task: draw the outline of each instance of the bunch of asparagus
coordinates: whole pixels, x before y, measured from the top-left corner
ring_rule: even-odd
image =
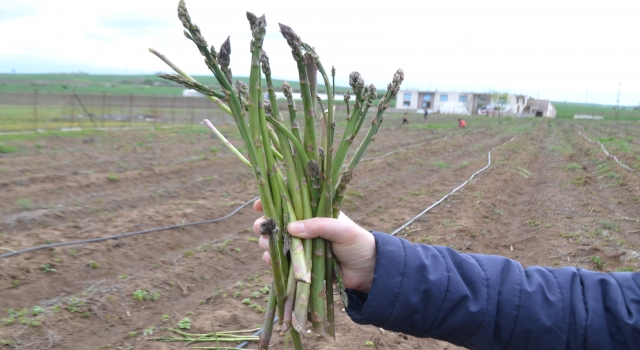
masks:
[[[350,107],[350,92],[345,93],[344,100],[347,106],[347,124],[336,152],[334,152],[335,110],[334,85],[314,48],[305,42],[288,26],[280,24],[280,31],[290,47],[298,69],[303,108],[304,125],[301,132],[292,87],[286,82],[282,82],[282,90],[287,99],[289,122],[287,126],[278,106],[268,57],[262,47],[266,31],[266,19],[247,12],[253,39],[250,48],[252,56],[249,86],[238,80],[233,85],[230,64],[231,45],[228,37],[218,52],[204,39],[198,26],[192,22],[184,1],[179,1],[178,16],[184,27],[184,35],[195,44],[221,86],[221,90],[213,90],[196,81],[155,50],[149,49],[175,70],[179,75],[164,74],[160,76],[201,92],[233,117],[248,151],[248,160],[224,138],[210,122],[204,121],[238,157],[250,167],[254,173],[266,219],[260,229],[262,234],[268,236],[274,281],[270,293],[259,349],[268,349],[276,311],[281,332],[290,332],[295,349],[303,349],[300,334],[305,330],[309,314],[314,329],[318,334],[335,336],[334,321],[333,280],[337,283],[343,303],[348,304],[337,261],[333,256],[330,242],[320,239],[304,240],[291,236],[285,230],[289,222],[316,217],[338,218],[346,189],[354,170],[384,119],[384,113],[391,99],[396,96],[404,77],[403,70],[397,70],[385,94],[381,97],[367,133],[344,171],[347,155],[363,123],[370,108],[378,97],[374,84],[366,85],[358,72],[351,73],[349,79],[356,102]],[[317,96],[318,72],[328,94],[326,110]],[[269,99],[265,102],[263,91],[263,76],[266,83]],[[316,123],[320,124],[320,138],[317,137]],[[335,79],[335,69],[331,68],[331,78]]]

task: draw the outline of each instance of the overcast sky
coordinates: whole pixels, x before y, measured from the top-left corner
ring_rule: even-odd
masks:
[[[406,78],[402,88],[467,91],[494,91],[520,93],[551,100],[615,104],[619,82],[621,105],[637,105],[640,101],[640,1],[570,1],[566,0],[486,1],[295,1],[187,0],[193,21],[200,26],[206,39],[217,47],[230,35],[232,46],[232,70],[235,75],[248,75],[250,58],[249,47],[250,33],[245,11],[266,15],[268,26],[264,48],[270,56],[274,77],[295,80],[297,73],[289,49],[278,30],[277,22],[291,26],[305,42],[315,46],[325,66],[337,68],[337,82],[346,86],[349,72],[358,70],[368,82],[385,87],[396,68],[404,68]],[[151,74],[169,69],[146,49],[152,47],[163,53],[188,72],[195,75],[208,73],[195,46],[183,37],[181,24],[176,15],[177,0],[113,0],[105,1],[55,0],[0,0],[0,72],[38,73],[82,71],[95,74]]]

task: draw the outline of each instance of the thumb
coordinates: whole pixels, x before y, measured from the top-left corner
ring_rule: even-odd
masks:
[[[350,220],[327,218],[314,218],[310,219],[297,221],[288,224],[287,229],[290,234],[297,237],[306,239],[319,237],[338,244],[342,244],[350,242],[357,238],[361,231],[368,232]]]

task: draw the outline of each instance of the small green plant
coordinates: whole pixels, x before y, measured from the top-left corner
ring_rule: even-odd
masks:
[[[135,331],[129,331],[128,334],[130,338],[135,338],[137,336],[137,332]]]
[[[21,198],[16,201],[19,207],[24,210],[29,210],[33,209],[34,205],[32,200],[28,198]]]
[[[528,226],[535,227],[540,226],[540,222],[532,220],[527,220],[526,222]]]
[[[88,264],[91,269],[97,269],[101,266],[100,265],[99,263],[94,261],[90,261]]]
[[[150,293],[146,290],[139,289],[139,290],[134,291],[132,295],[133,299],[137,300],[138,301],[149,301],[149,300],[153,301],[157,301],[160,295],[159,292],[151,293]]]
[[[419,239],[421,243],[432,244],[435,242],[434,238],[428,235],[424,236]]]
[[[603,261],[599,256],[595,255],[591,255],[590,258],[591,261],[595,264],[597,269],[600,269],[605,265]]]
[[[237,291],[233,293],[233,296],[234,298],[239,296],[241,293],[238,291]]]
[[[193,258],[194,256],[194,252],[190,250],[187,250],[186,252],[185,250],[184,257],[189,258]]]
[[[437,167],[441,169],[444,169],[449,168],[449,165],[441,161],[434,161],[436,162],[431,162],[430,164]]]
[[[617,272],[631,272],[635,271],[635,268],[631,266],[626,266],[628,267],[622,267],[615,270]]]
[[[124,279],[128,278],[128,275],[126,274],[121,274],[120,276],[119,274],[119,279]]]
[[[74,313],[78,313],[82,310],[79,309],[86,304],[84,301],[75,297],[70,297],[70,298],[66,300],[66,309],[70,312]]]
[[[116,182],[119,181],[119,177],[115,174],[107,174],[106,177],[106,179],[112,182]]]
[[[17,149],[16,147],[6,145],[2,143],[0,143],[0,154],[14,153],[18,150]]]
[[[45,311],[44,310],[41,306],[34,306],[31,311],[32,315],[36,316],[41,314]]]
[[[191,320],[187,317],[185,317],[185,318],[178,322],[178,328],[181,329],[190,329],[191,327]]]
[[[8,346],[13,345],[13,342],[11,340],[7,339],[0,339],[0,345],[4,345]]]
[[[185,314],[188,316],[192,315],[195,313],[191,310],[188,310]]]
[[[568,233],[562,232],[557,233],[563,238],[577,238],[581,235],[580,234],[579,232]]]
[[[251,303],[251,302],[250,298],[246,298],[242,300],[242,303],[248,305],[252,304]]]
[[[74,259],[76,256],[76,251],[72,249],[71,248],[68,252],[69,256],[73,257]]]
[[[569,163],[566,167],[566,169],[572,171],[576,171],[582,168],[582,167],[579,163],[573,162],[571,163]]]
[[[161,318],[163,320],[161,321],[166,321],[170,319],[170,315],[166,314],[163,314]]]
[[[20,284],[20,280],[16,279],[12,280],[12,286],[13,288],[17,288]]]
[[[367,340],[364,345],[368,347],[374,347],[374,342],[369,340]]]
[[[601,228],[611,230],[618,231],[619,229],[618,225],[616,223],[605,220],[603,220],[599,222],[599,224]]]
[[[155,331],[155,326],[152,326],[148,328],[143,330],[143,335],[147,336],[152,335],[153,335],[154,329]]]
[[[218,148],[214,146],[213,145],[210,149],[210,152],[215,154],[216,153],[218,152]]]
[[[134,299],[139,301],[143,301],[148,299],[149,295],[148,291],[144,290],[136,290],[132,295]]]
[[[256,243],[260,240],[256,237],[250,237],[249,236],[248,241],[254,243]]]
[[[57,272],[58,271],[50,266],[52,265],[48,263],[46,264],[41,265],[41,267],[44,273],[55,272]]]

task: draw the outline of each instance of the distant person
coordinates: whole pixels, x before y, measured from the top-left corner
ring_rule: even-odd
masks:
[[[459,118],[458,120],[459,124],[459,127],[463,128],[466,127],[466,123],[463,119]]]
[[[408,124],[409,124],[407,116],[407,115],[406,111],[403,116],[403,125]]]
[[[423,119],[424,117],[424,123],[426,123],[428,118],[428,111],[429,110],[425,109]]]

